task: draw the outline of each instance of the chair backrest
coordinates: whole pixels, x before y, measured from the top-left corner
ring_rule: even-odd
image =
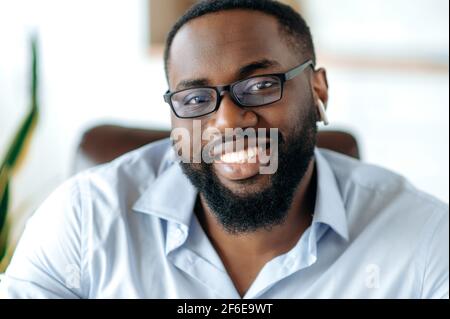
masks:
[[[100,125],[87,130],[83,135],[77,151],[73,171],[77,172],[92,166],[108,162],[116,158],[125,153],[155,141],[166,138],[170,136],[170,131],[141,129],[110,125]],[[358,159],[360,158],[358,144],[354,136],[349,133],[340,131],[319,131],[317,138],[317,143],[318,147],[329,149]]]

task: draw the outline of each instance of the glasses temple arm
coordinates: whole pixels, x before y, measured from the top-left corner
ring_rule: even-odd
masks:
[[[300,74],[306,69],[311,66],[314,70],[314,62],[311,60],[309,60],[299,66],[285,73],[285,79],[286,81],[290,80],[294,78]]]

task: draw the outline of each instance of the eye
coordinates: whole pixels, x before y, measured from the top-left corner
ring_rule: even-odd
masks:
[[[201,96],[197,96],[197,97],[192,98],[188,101],[187,101],[186,105],[195,105],[204,103],[208,102],[208,99],[205,97]]]
[[[262,93],[267,91],[271,91],[279,87],[279,83],[275,79],[269,78],[256,78],[258,79],[253,79],[248,82],[244,90],[243,91],[244,94],[255,94]]]
[[[184,99],[184,105],[193,106],[197,106],[203,104],[212,102],[211,101],[211,96],[207,95],[197,95],[191,94]]]
[[[269,81],[263,81],[258,83],[257,83],[253,85],[248,89],[251,91],[256,91],[266,89],[271,87],[275,84],[273,82]]]

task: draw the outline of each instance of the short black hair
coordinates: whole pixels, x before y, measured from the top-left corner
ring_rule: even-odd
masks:
[[[315,51],[312,36],[308,25],[302,16],[289,6],[273,0],[204,0],[191,7],[175,24],[172,28],[167,37],[164,55],[164,64],[167,80],[169,65],[170,51],[174,38],[180,29],[188,22],[202,16],[212,13],[235,9],[243,9],[257,11],[270,15],[276,18],[279,24],[281,33],[285,35],[289,45],[298,53],[303,55],[310,59],[315,63],[316,59]]]

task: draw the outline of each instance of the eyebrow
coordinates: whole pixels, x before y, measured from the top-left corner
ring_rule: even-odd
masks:
[[[264,59],[256,61],[255,61],[240,68],[237,73],[237,78],[241,79],[246,77],[258,70],[262,70],[267,69],[273,67],[280,66],[282,65],[278,62],[274,60]]]
[[[261,59],[250,63],[243,66],[236,72],[236,76],[239,80],[249,76],[253,73],[258,70],[262,70],[267,69],[272,67],[281,66],[281,64],[274,60],[265,59]],[[192,79],[184,80],[180,81],[176,87],[176,91],[195,87],[208,86],[210,82],[207,78],[202,78],[198,79]]]

